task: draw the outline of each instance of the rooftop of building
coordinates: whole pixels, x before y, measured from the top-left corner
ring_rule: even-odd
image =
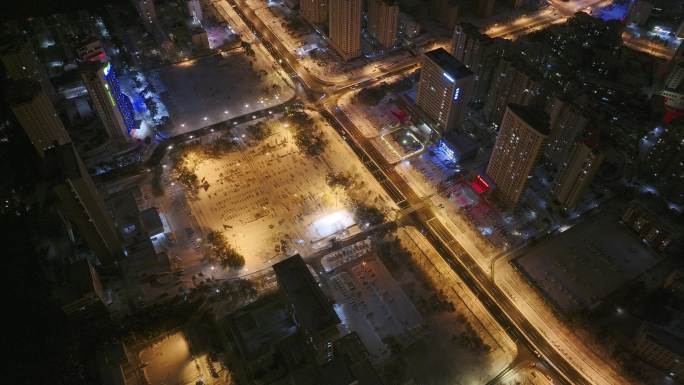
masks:
[[[129,363],[127,348],[124,343],[121,342],[117,343],[112,343],[104,345],[96,351],[95,358],[102,383],[102,385],[126,385],[126,380],[123,372],[120,366]]]
[[[460,79],[475,75],[473,73],[473,72],[457,59],[442,48],[439,48],[434,50],[426,52],[425,56],[440,67],[444,71],[454,79]]]
[[[333,346],[333,357],[331,361],[324,365],[321,369],[323,377],[331,381],[330,385],[343,385],[354,383],[361,385],[379,385],[383,383],[368,358],[368,353],[357,333],[352,332],[334,341]]]
[[[96,292],[94,280],[96,279],[94,271],[89,263],[85,258],[62,267],[58,272],[58,284],[53,292],[62,304],[68,304]]]
[[[71,143],[66,143],[68,144],[59,145],[52,147],[45,152],[45,163],[50,174],[55,180],[74,179],[83,177],[83,173],[88,173],[83,167],[74,147]]]
[[[664,256],[653,253],[642,241],[640,237],[621,223],[627,202],[619,198],[603,205],[601,211],[589,219],[585,219],[553,237],[541,241],[534,245],[522,255],[512,262],[519,267],[520,272],[542,292],[544,296],[562,312],[567,314],[595,306],[629,282],[656,265]],[[553,255],[553,262],[549,263],[549,255]]]
[[[78,67],[78,70],[82,73],[95,73],[104,67],[104,65],[98,62],[81,62]]]
[[[494,42],[496,39],[489,36],[481,32],[479,28],[473,24],[469,22],[462,22],[457,25],[457,28],[459,28],[471,38],[479,40],[482,42]]]
[[[19,52],[26,44],[26,39],[16,33],[12,33],[2,32],[0,35],[0,54],[3,54]]]
[[[140,213],[134,193],[133,188],[115,192],[107,198],[107,203],[111,209],[113,215],[114,223],[124,239],[129,242],[136,238],[141,239],[147,238],[143,231],[143,227],[141,222]]]
[[[287,302],[280,292],[262,297],[257,301],[242,308],[226,317],[226,323],[232,334],[242,357],[247,361],[258,358],[269,351],[280,341],[295,333],[298,329],[289,314]]]
[[[158,209],[155,207],[151,207],[140,212],[140,219],[142,223],[144,229],[150,237],[158,234],[151,234],[155,232],[163,231],[163,225]]]
[[[548,136],[550,132],[549,119],[546,113],[539,109],[523,105],[510,103],[512,104],[508,104],[507,109],[523,120],[539,133],[545,136]]]
[[[322,331],[339,323],[339,319],[333,309],[331,301],[326,296],[318,285],[301,256],[297,254],[273,265],[280,288],[292,304],[299,324],[306,329],[310,331]]]
[[[40,85],[38,82],[28,79],[18,79],[10,82],[5,91],[5,100],[12,105],[19,105],[32,101],[42,90]]]
[[[510,62],[514,69],[526,75],[529,79],[538,81],[542,82],[543,77],[536,67],[525,60],[517,53],[507,53],[503,60]]]

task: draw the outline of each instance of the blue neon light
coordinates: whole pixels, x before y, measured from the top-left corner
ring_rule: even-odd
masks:
[[[455,153],[444,140],[440,140],[437,145],[437,146],[436,150],[442,154],[448,160],[454,162],[456,161],[456,157]]]
[[[454,92],[454,96],[453,98],[454,100],[458,100],[460,96],[460,94],[461,88],[459,87],[457,88],[456,88]]]
[[[121,114],[128,134],[137,127],[133,110],[133,106],[128,96],[124,94],[121,90],[118,78],[115,71],[109,62],[104,69],[104,77],[109,85],[111,93],[116,103],[117,108]]]
[[[443,76],[452,83],[456,82],[455,81],[455,79],[448,74],[447,73],[443,73]]]

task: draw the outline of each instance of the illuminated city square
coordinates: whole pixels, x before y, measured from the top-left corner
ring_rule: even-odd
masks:
[[[238,144],[237,150],[215,159],[196,159],[190,154],[198,179],[208,187],[199,189],[197,196],[188,199],[189,205],[204,234],[216,229],[224,233],[231,244],[247,259],[243,272],[252,272],[269,266],[285,254],[297,253],[308,255],[324,246],[334,237],[344,238],[364,230],[366,223],[357,223],[353,215],[352,200],[379,206],[390,215],[392,206],[385,194],[376,188],[364,170],[353,162],[347,162],[349,151],[323,122],[328,148],[317,158],[309,158],[298,149],[286,119],[275,118],[259,123],[268,126],[269,136],[261,140],[250,139],[250,125],[238,127],[230,132]],[[340,173],[349,174],[355,187],[349,193],[339,188],[333,188],[326,183],[328,174]]]
[[[684,385],[684,0],[67,0],[4,3],[0,18],[0,170],[0,221],[8,333],[5,384],[31,385]]]

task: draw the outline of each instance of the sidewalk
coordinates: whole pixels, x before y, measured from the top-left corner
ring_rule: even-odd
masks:
[[[424,274],[430,278],[431,282],[445,294],[457,307],[463,309],[459,312],[464,315],[467,321],[473,328],[484,342],[492,348],[491,352],[494,363],[492,373],[497,374],[512,362],[517,354],[517,345],[489,313],[475,295],[445,261],[423,235],[415,227],[403,227],[398,229],[398,236],[401,244],[409,250],[414,263]]]

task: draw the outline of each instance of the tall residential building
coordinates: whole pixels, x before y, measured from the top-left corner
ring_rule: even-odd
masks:
[[[473,97],[476,99],[481,99],[485,97],[491,85],[491,80],[495,69],[504,51],[503,46],[499,40],[491,38],[481,33],[477,27],[470,23],[459,23],[454,29],[451,48],[452,55],[462,62],[476,74],[476,83]]]
[[[663,197],[676,203],[680,204],[684,204],[684,118],[679,118],[672,123],[665,126],[662,132],[655,142],[642,163],[643,167],[644,177],[649,180],[656,186]]]
[[[579,107],[555,95],[549,103],[547,111],[550,116],[550,134],[545,147],[545,156],[549,164],[553,170],[557,171],[561,169],[568,158],[576,142],[582,135],[585,131],[589,120]]]
[[[110,138],[114,140],[125,141],[127,130],[124,120],[120,111],[118,110],[116,101],[111,91],[110,86],[105,78],[105,66],[94,64],[93,65],[83,66],[81,70],[81,77],[92,103],[93,108],[102,122]]]
[[[673,120],[683,115],[684,115],[684,62],[679,59],[674,59],[668,64],[669,72],[665,80],[663,88],[659,93],[663,97],[663,101],[665,110],[664,123],[668,124]]]
[[[299,3],[300,10],[299,11],[302,16],[308,21],[313,24],[319,25],[324,24],[328,21],[328,0],[300,0]]]
[[[486,18],[491,16],[493,12],[494,8],[495,0],[477,0],[475,12],[479,18]]]
[[[7,90],[7,100],[14,114],[40,156],[44,156],[45,150],[56,145],[68,143],[71,141],[67,132],[52,103],[38,83],[27,79],[23,79],[11,83]]]
[[[399,20],[399,4],[392,0],[368,0],[368,31],[384,48],[389,49],[393,47],[396,42]]]
[[[328,9],[329,9],[328,19],[329,23],[329,37],[334,48],[346,62],[361,55],[361,17],[363,0],[330,0]]]
[[[601,152],[588,146],[586,143],[577,142],[573,148],[572,152],[560,173],[560,175],[553,189],[553,194],[556,201],[566,208],[573,208],[578,202],[581,196],[592,181],[599,169],[605,155]]]
[[[432,18],[447,28],[452,29],[456,24],[459,13],[459,3],[455,0],[429,0],[430,12]]]
[[[85,166],[71,143],[67,143],[49,149],[45,154],[46,164],[53,180],[53,189],[57,197],[60,212],[69,226],[76,229],[79,236],[93,252],[103,265],[112,265],[123,255],[124,251],[111,217],[96,187]]]
[[[420,23],[416,22],[413,17],[402,12],[400,12],[399,17],[399,31],[401,35],[407,38],[411,39],[419,35],[421,31]]]
[[[490,89],[484,106],[483,113],[487,120],[498,125],[500,123],[508,104],[512,103],[526,105],[533,105],[540,101],[543,92],[542,79],[541,75],[534,69],[529,67],[522,62],[511,58],[504,57],[499,62],[493,76]]]
[[[465,108],[471,97],[475,78],[472,71],[441,47],[424,54],[421,70],[420,80],[418,85],[417,104],[427,115],[437,123],[442,132],[451,131],[459,125],[463,117]]]
[[[71,319],[80,321],[102,317],[107,314],[107,309],[104,300],[106,296],[97,271],[87,259],[82,259],[63,267],[57,275],[56,283],[53,294],[60,302],[63,312]]]
[[[516,104],[509,104],[506,109],[498,136],[487,167],[486,173],[496,185],[495,196],[505,205],[511,207],[516,205],[522,196],[528,180],[540,154],[545,140],[548,135],[548,119],[543,111]]]
[[[333,302],[323,292],[306,264],[300,255],[296,254],[273,265],[279,288],[287,298],[292,308],[293,318],[297,324],[306,335],[306,339],[312,346],[316,352],[317,358],[322,362],[326,361],[331,341],[337,338],[339,333],[337,325],[341,322],[333,308]]]
[[[39,60],[30,42],[19,36],[9,34],[2,37],[0,41],[0,59],[4,67],[7,78],[14,80],[29,79],[38,82],[46,95],[54,103],[57,99],[57,95],[50,81],[46,71],[41,65]]]
[[[7,77],[14,80],[23,79],[32,79],[36,80],[40,77],[39,68],[40,64],[35,52],[31,46],[30,42],[14,36],[5,36],[0,44],[0,55]]]

